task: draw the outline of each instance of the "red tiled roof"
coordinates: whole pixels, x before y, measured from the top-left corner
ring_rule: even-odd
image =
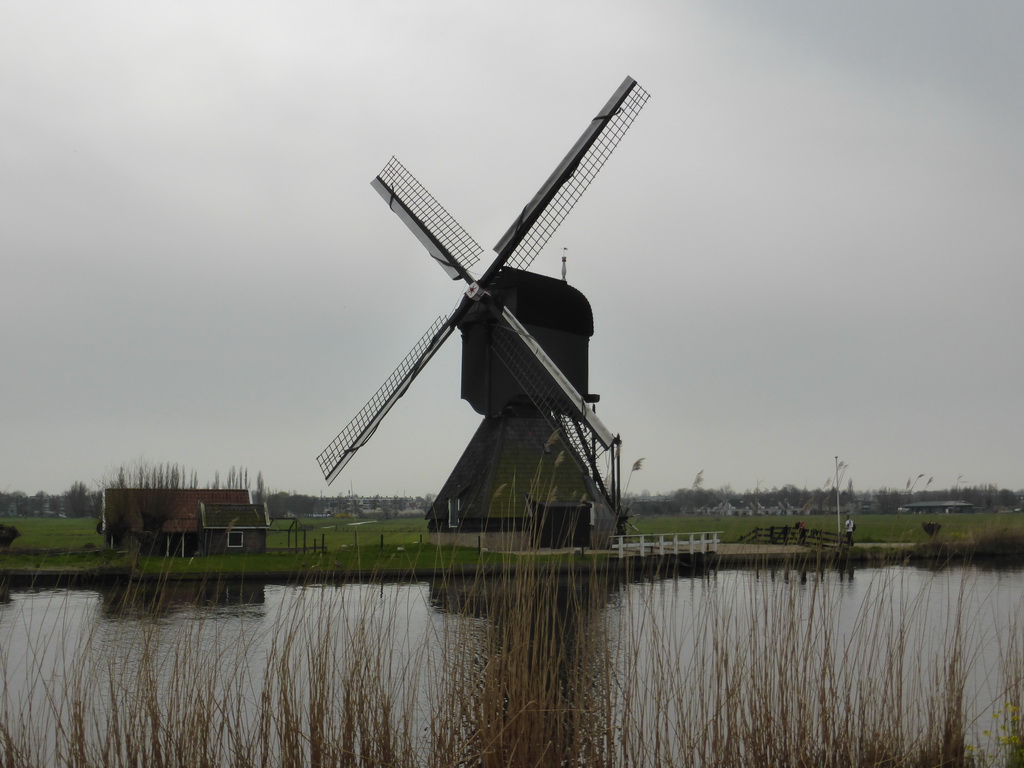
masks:
[[[198,511],[200,502],[208,504],[249,504],[249,490],[240,489],[106,489],[106,503],[110,504],[112,496],[125,496],[134,501],[130,514],[132,519],[131,530],[140,532],[143,524],[137,508],[148,498],[160,496],[167,499],[165,502],[170,508],[160,530],[164,533],[176,533],[193,532],[197,530]]]

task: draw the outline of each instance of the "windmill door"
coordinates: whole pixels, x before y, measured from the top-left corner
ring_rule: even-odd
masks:
[[[559,549],[591,546],[591,512],[589,504],[548,503],[550,504],[536,504],[535,513],[540,523],[539,528],[538,547]]]

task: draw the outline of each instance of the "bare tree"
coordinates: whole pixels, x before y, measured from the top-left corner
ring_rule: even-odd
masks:
[[[101,514],[102,526],[110,537],[119,542],[133,537],[140,545],[153,541],[164,523],[173,511],[175,491],[186,487],[189,475],[180,465],[167,463],[153,464],[141,459],[132,464],[124,464],[117,468],[105,483],[104,502]]]
[[[64,506],[66,513],[69,517],[88,517],[94,514],[95,494],[91,492],[84,482],[77,481],[72,484],[69,490],[64,493]]]
[[[257,476],[254,502],[258,504],[263,503],[266,499],[266,490],[263,477],[262,472],[258,472]]]

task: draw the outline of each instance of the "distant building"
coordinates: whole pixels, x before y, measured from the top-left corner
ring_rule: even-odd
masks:
[[[707,514],[722,516],[747,516],[750,514],[748,510],[735,506],[728,500],[723,501],[707,510]]]
[[[968,502],[962,501],[921,501],[907,504],[899,507],[898,511],[902,513],[929,514],[970,513],[975,511],[974,505]]]

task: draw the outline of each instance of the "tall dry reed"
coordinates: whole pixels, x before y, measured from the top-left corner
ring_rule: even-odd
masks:
[[[564,568],[555,561],[505,569],[495,578],[447,579],[417,589],[378,585],[302,585],[274,589],[275,602],[261,614],[223,615],[202,605],[169,609],[158,602],[170,583],[148,595],[135,586],[118,597],[84,635],[61,634],[60,621],[34,629],[34,647],[17,660],[0,648],[0,672],[9,683],[0,696],[0,760],[4,767],[233,766],[697,766],[931,767],[982,764],[982,752],[966,748],[970,728],[964,684],[976,651],[967,609],[971,595],[950,593],[943,616],[922,621],[925,601],[901,588],[898,568],[870,582],[857,616],[843,616],[847,574],[790,568],[738,578],[651,579],[626,585],[588,568]],[[1005,701],[1021,704],[1023,647],[1018,634],[1004,640]],[[36,681],[27,688],[15,686],[21,676]],[[673,607],[685,604],[687,621]]]
[[[694,590],[693,623],[683,626],[663,609],[679,602],[655,599],[652,594],[635,596],[618,616],[615,670],[627,670],[616,679],[621,692],[616,704],[624,723],[618,765],[767,766],[948,766],[964,764],[964,680],[970,646],[958,609],[948,615],[942,644],[919,630],[924,603],[920,596],[911,600],[893,583],[875,582],[853,622],[839,615],[842,604],[835,596],[840,574],[813,573],[802,584],[798,570],[778,572],[779,584],[768,577],[748,580],[749,595],[738,596],[717,588]]]

